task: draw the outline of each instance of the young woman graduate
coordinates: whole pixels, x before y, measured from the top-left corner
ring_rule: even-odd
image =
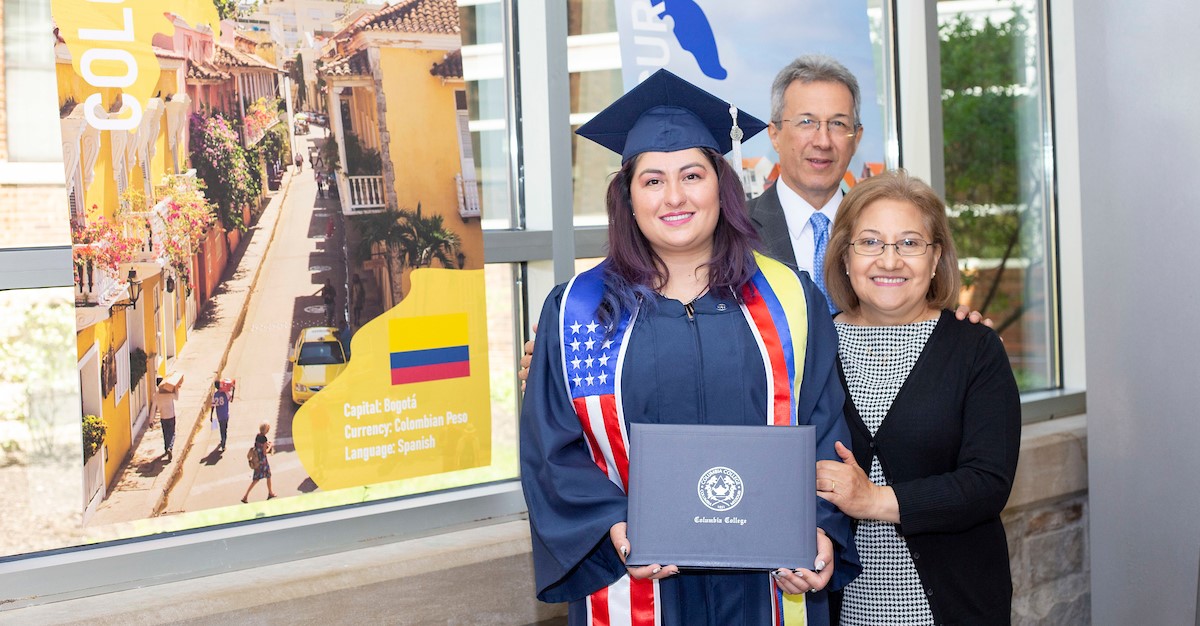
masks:
[[[825,300],[808,277],[754,252],[758,242],[747,216],[739,173],[721,157],[747,137],[763,129],[765,124],[662,69],[582,126],[578,133],[622,155],[622,164],[608,188],[609,255],[599,266],[552,290],[543,307],[521,421],[521,475],[529,512],[538,599],[549,602],[570,602],[570,624],[701,625],[828,624],[826,592],[847,584],[859,571],[848,519],[826,501],[817,499],[817,561],[809,570],[785,563],[772,572],[680,570],[674,563],[626,568],[628,425],[633,422],[816,426],[818,459],[838,460],[834,441],[849,441],[843,415],[844,394],[835,370],[836,336]],[[780,535],[794,529],[791,519],[774,520]]]

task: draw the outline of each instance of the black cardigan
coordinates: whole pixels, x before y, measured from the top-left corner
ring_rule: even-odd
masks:
[[[869,470],[874,454],[879,456],[885,478],[895,491],[900,510],[899,534],[904,537],[938,624],[1010,624],[1012,587],[1006,536],[999,516],[1011,492],[1019,452],[1021,420],[1019,394],[1004,347],[995,332],[985,326],[957,320],[951,312],[945,310],[874,438],[870,435],[847,389],[845,411],[857,464]]]

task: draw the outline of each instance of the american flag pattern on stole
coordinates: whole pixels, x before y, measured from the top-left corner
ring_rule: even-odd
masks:
[[[564,294],[559,323],[561,331],[564,381],[581,424],[591,458],[613,483],[626,492],[628,487],[628,433],[620,399],[620,380],[627,339],[638,315],[625,315],[610,334],[595,318],[603,290],[604,263],[571,279]],[[760,270],[745,289],[742,310],[755,337],[767,376],[767,402],[764,408],[767,424],[796,425],[795,392],[800,388],[807,337],[807,308],[801,284],[792,271],[776,261],[756,255]],[[591,594],[587,599],[588,621],[593,626],[660,626],[659,581],[633,579],[627,575],[607,587]],[[778,626],[803,626],[806,622],[804,598],[785,596],[767,576],[772,598],[772,621]],[[800,329],[794,337],[791,328]]]
[[[581,424],[592,459],[611,481],[624,491],[628,490],[628,434],[623,413],[617,396],[620,392],[618,382],[626,339],[633,326],[633,316],[624,316],[611,334],[596,321],[596,312],[603,294],[603,264],[574,277],[567,286],[560,313],[564,381]],[[633,579],[627,574],[614,583],[591,594],[587,600],[588,621],[592,626],[657,626],[662,623],[658,599],[659,581]]]

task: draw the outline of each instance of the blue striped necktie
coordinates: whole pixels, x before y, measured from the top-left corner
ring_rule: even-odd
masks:
[[[815,248],[814,252],[813,277],[815,284],[828,301],[829,297],[826,287],[824,273],[824,267],[826,251],[829,238],[829,229],[830,221],[828,217],[820,212],[814,212],[809,220],[813,229]],[[836,313],[833,303],[829,301],[830,314]]]

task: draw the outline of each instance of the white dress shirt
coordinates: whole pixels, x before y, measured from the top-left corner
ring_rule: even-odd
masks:
[[[814,212],[819,211],[829,218],[831,232],[836,213],[844,195],[840,188],[820,210],[811,205],[780,179],[776,183],[778,197],[786,220],[787,226],[798,268],[812,275],[814,268],[815,241],[813,227],[809,221]]]

